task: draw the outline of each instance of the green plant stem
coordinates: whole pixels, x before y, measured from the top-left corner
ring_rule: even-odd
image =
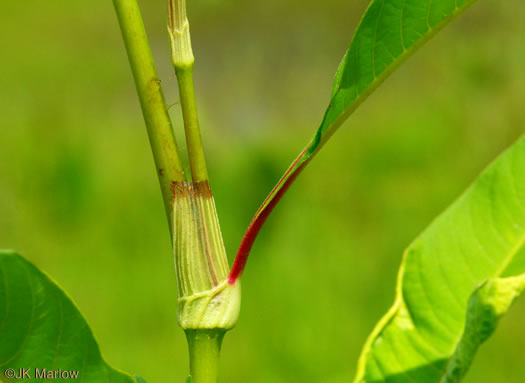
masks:
[[[177,181],[184,181],[185,177],[179,156],[170,118],[162,91],[139,8],[136,0],[113,0],[127,51],[143,113],[153,154],[164,201],[165,208],[171,232],[172,228],[172,184]]]
[[[221,345],[225,332],[224,330],[217,329],[215,330],[186,330],[186,335],[188,343],[190,358],[190,372],[192,379],[192,383],[217,383],[219,368],[219,361]]]
[[[195,97],[193,77],[193,65],[182,67],[175,67],[175,69],[178,81],[180,98],[183,116],[187,145],[193,182],[199,182],[208,180],[207,170],[198,119]]]
[[[172,57],[173,64],[177,77],[185,130],[188,152],[193,182],[199,182],[208,180],[208,177],[198,119],[195,97],[193,74],[194,56],[192,51],[190,29],[186,11],[186,0],[168,0],[168,31],[171,39]]]

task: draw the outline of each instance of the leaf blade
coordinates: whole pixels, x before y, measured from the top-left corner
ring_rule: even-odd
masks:
[[[368,339],[359,360],[355,383],[418,381],[446,383],[457,382],[465,374],[476,351],[482,341],[470,346],[470,354],[457,352],[465,349],[465,342],[472,343],[475,339],[474,335],[469,335],[467,341],[461,340],[468,334],[478,334],[471,327],[481,319],[474,315],[477,308],[475,302],[483,292],[478,286],[510,283],[517,280],[522,284],[515,294],[504,295],[505,289],[493,289],[493,295],[485,293],[485,307],[493,307],[486,302],[500,304],[498,314],[494,318],[499,319],[522,290],[525,278],[525,264],[520,262],[521,268],[513,268],[514,275],[503,278],[515,258],[525,247],[525,174],[522,170],[525,166],[525,136],[487,168],[467,191],[448,209],[429,226],[406,250],[399,274],[396,298],[393,306],[380,321]],[[490,332],[495,329],[495,320]],[[451,364],[462,368],[451,368]]]
[[[230,274],[230,283],[234,283],[243,272],[248,256],[262,226],[284,194],[302,171],[337,130],[367,97],[398,67],[421,46],[477,0],[372,0],[355,32],[354,37],[335,75],[330,103],[325,113],[319,128],[307,146],[292,163],[256,212],[243,238]],[[399,32],[389,33],[393,30]]]
[[[30,375],[35,379],[36,369],[50,371],[60,370],[79,371],[79,378],[84,382],[137,383],[136,379],[125,373],[111,367],[103,360],[97,343],[86,321],[69,296],[53,281],[29,262],[14,252],[0,250],[0,322],[0,368],[4,371],[10,367],[16,371],[22,368],[31,368]]]

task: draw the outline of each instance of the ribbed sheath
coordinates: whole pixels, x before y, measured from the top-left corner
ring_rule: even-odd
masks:
[[[212,289],[227,278],[229,270],[227,258],[216,211],[215,203],[207,182],[202,182],[194,184],[189,182],[177,182],[174,186],[174,238],[175,260],[179,290],[179,297],[189,296]]]
[[[182,67],[192,65],[194,61],[193,50],[192,52],[189,24],[186,14],[186,0],[169,0],[169,19],[168,30],[171,38],[172,48],[172,60],[175,67]]]
[[[174,253],[179,295],[177,308],[179,324],[184,328],[232,328],[237,318],[240,299],[240,287],[228,285],[229,267],[216,211],[214,200],[207,182],[192,183],[188,182],[177,182],[173,184],[174,200]]]

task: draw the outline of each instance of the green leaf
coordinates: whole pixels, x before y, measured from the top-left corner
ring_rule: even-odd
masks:
[[[44,379],[35,379],[38,373],[53,371],[78,371],[78,379],[85,383],[109,382],[114,383],[135,383],[139,382],[129,375],[110,367],[102,358],[99,348],[91,331],[82,315],[72,301],[55,282],[22,257],[10,251],[0,251],[0,380],[7,381],[8,369],[13,369],[17,372],[21,369],[29,369],[31,380],[44,381]],[[29,379],[17,380],[24,381]]]
[[[494,330],[498,320],[506,311],[525,286],[525,159],[525,137],[522,137],[514,146],[498,158],[453,205],[440,216],[406,250],[399,274],[396,298],[393,307],[381,320],[367,341],[359,362],[355,383],[403,382],[448,383],[459,382],[469,367],[477,349]]]
[[[257,211],[246,233],[239,250],[231,274],[232,281],[239,277],[243,270],[252,245],[255,240],[262,225],[286,190],[304,168],[314,157],[333,134],[366,98],[403,62],[422,45],[452,20],[467,9],[476,0],[373,0],[367,9],[355,33],[349,49],[346,53],[336,73],[330,103],[319,128],[310,142],[291,165]]]
[[[517,277],[491,279],[485,282],[477,289],[469,300],[466,319],[466,323],[463,334],[452,356],[447,364],[445,375],[441,378],[441,382],[454,383],[459,382],[468,370],[475,354],[480,345],[490,337],[496,328],[499,320],[509,309],[512,304],[523,291],[525,288],[525,274]]]

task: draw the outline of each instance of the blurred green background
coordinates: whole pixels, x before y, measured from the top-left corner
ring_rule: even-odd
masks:
[[[239,326],[224,339],[221,382],[280,383],[350,383],[360,349],[372,327],[393,301],[396,275],[403,249],[470,184],[481,169],[525,131],[525,22],[524,1],[482,0],[427,45],[385,83],[347,122],[292,188],[261,233],[247,267],[243,284],[243,305]],[[188,370],[185,339],[175,320],[176,283],[166,221],[147,137],[111,1],[34,0],[1,2],[0,37],[0,243],[3,248],[13,248],[53,276],[71,294],[91,324],[107,360],[115,366],[143,376],[150,382],[183,382]],[[196,59],[196,86],[210,175],[230,260],[255,209],[316,129],[329,99],[332,77],[368,1],[362,0],[191,0],[189,6]],[[525,375],[523,360],[525,302],[520,301],[503,321],[497,333],[480,352],[466,382],[523,382]],[[164,0],[140,1],[168,103],[177,103],[177,84],[170,65]],[[170,109],[181,144],[181,117],[177,104]]]

